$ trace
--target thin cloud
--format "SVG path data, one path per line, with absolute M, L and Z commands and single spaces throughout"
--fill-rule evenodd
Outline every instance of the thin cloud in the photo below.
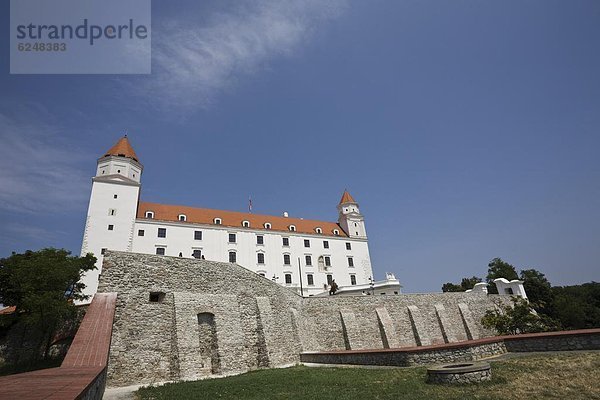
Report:
M 89 193 L 89 177 L 84 174 L 83 162 L 89 162 L 90 157 L 66 143 L 60 141 L 60 130 L 45 123 L 29 120 L 25 124 L 0 113 L 0 130 L 2 137 L 2 146 L 0 146 L 0 209 L 13 212 L 44 213 L 50 211 L 54 213 L 69 212 L 84 206 Z
M 216 95 L 234 86 L 240 77 L 248 76 L 265 67 L 272 58 L 291 54 L 304 42 L 310 39 L 319 25 L 337 17 L 345 7 L 345 0 L 310 0 L 306 1 L 292 0 L 266 0 L 237 6 L 228 12 L 214 15 L 202 27 L 191 24 L 181 25 L 179 21 L 163 21 L 153 33 L 153 74 L 140 88 L 142 95 L 159 100 L 160 106 L 176 110 L 205 107 L 211 103 Z

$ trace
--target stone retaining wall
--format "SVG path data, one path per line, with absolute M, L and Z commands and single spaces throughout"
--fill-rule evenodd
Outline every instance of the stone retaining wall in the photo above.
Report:
M 521 335 L 505 337 L 504 341 L 508 351 L 513 352 L 553 351 L 593 350 L 600 350 L 600 329 L 589 329 L 587 330 L 580 330 Z
M 338 296 L 303 298 L 288 289 L 235 264 L 171 257 L 108 251 L 105 256 L 98 292 L 118 292 L 108 371 L 108 386 L 151 383 L 160 381 L 198 379 L 203 377 L 236 373 L 260 368 L 290 365 L 300 362 L 300 352 L 307 351 L 378 349 L 435 345 L 490 336 L 494 333 L 484 329 L 479 322 L 486 310 L 495 307 L 496 302 L 509 302 L 509 297 L 479 293 L 441 293 L 386 296 Z
M 351 351 L 339 351 L 312 353 L 306 352 L 301 354 L 301 361 L 307 363 L 361 365 L 394 366 L 406 367 L 416 365 L 429 365 L 439 363 L 449 363 L 463 361 L 474 361 L 491 356 L 503 354 L 508 352 L 502 340 L 480 340 L 473 343 L 467 341 L 453 345 L 434 345 L 421 348 L 417 347 L 402 349 Z
M 426 365 L 467 361 L 473 361 L 509 352 L 558 351 L 589 350 L 600 350 L 600 329 L 587 329 L 589 330 L 566 331 L 493 337 L 450 344 L 385 350 L 341 351 L 317 352 L 306 352 L 301 355 L 301 360 L 306 363 L 362 365 L 397 366 Z

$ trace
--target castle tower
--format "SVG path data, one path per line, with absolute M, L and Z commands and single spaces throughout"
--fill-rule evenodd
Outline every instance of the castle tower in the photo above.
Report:
M 349 237 L 366 239 L 367 238 L 363 215 L 360 212 L 358 203 L 354 199 L 347 190 L 345 190 L 337 207 L 339 215 L 338 222 L 343 229 L 347 233 Z
M 132 251 L 134 227 L 141 184 L 141 176 L 143 169 L 126 135 L 97 160 L 97 171 L 92 180 L 92 187 L 82 245 L 81 254 L 93 253 L 98 260 L 96 264 L 98 269 L 87 273 L 81 280 L 86 284 L 85 294 L 92 294 L 96 292 L 101 271 L 104 251 L 108 249 L 113 250 Z

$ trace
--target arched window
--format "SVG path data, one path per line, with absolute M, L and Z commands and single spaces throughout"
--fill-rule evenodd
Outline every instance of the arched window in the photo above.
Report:
M 338 229 L 334 229 L 333 231 L 334 235 L 339 236 L 339 230 Z
M 322 234 L 322 228 L 318 227 L 315 229 L 315 230 L 317 234 Z
M 182 222 L 184 222 L 188 219 L 187 218 L 185 214 L 181 214 L 178 216 L 178 220 Z
M 271 223 L 267 222 L 264 224 L 264 228 L 267 229 L 271 229 L 272 227 Z
M 219 218 L 214 218 L 213 222 L 215 223 L 213 224 L 220 225 L 222 224 L 222 220 Z
M 154 212 L 152 211 L 146 211 L 145 214 L 145 218 L 152 219 L 154 218 Z
M 290 274 L 285 274 L 285 284 L 287 285 L 291 285 L 292 283 L 292 275 Z
M 245 220 L 243 221 L 242 222 L 242 226 L 248 228 L 250 227 L 250 222 L 246 220 Z
M 237 261 L 236 252 L 234 251 L 229 251 L 229 262 L 232 263 L 236 263 Z
M 289 225 L 289 230 L 293 232 L 297 231 L 296 230 L 296 226 L 294 225 Z

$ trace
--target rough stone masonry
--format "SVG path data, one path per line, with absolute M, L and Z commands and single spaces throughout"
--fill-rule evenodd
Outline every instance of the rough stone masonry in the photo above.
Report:
M 479 322 L 486 310 L 495 307 L 498 301 L 508 301 L 509 296 L 489 295 L 482 293 L 440 293 L 385 296 L 312 297 L 304 298 L 268 279 L 235 264 L 123 252 L 107 251 L 99 284 L 99 292 L 118 292 L 108 368 L 108 386 L 119 386 L 178 380 L 190 380 L 237 373 L 260 368 L 285 366 L 300 363 L 300 352 L 315 351 L 396 348 L 446 343 L 491 336 L 493 332 L 485 330 Z

